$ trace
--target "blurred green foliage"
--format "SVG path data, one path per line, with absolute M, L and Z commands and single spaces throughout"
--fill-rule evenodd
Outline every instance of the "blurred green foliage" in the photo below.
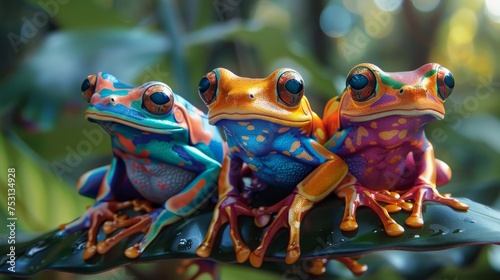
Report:
M 92 201 L 78 196 L 73 186 L 82 172 L 108 163 L 111 154 L 108 138 L 93 144 L 84 133 L 98 128 L 82 119 L 85 103 L 79 92 L 80 84 L 89 74 L 106 70 L 128 83 L 137 84 L 160 79 L 201 109 L 206 110 L 197 94 L 198 80 L 214 67 L 225 67 L 242 76 L 263 77 L 278 67 L 290 67 L 298 70 L 306 80 L 308 97 L 314 110 L 321 115 L 325 101 L 341 92 L 348 72 L 356 63 L 371 62 L 389 72 L 412 70 L 430 61 L 442 64 L 454 73 L 456 84 L 455 91 L 446 104 L 447 116 L 445 120 L 428 126 L 427 133 L 436 150 L 436 155 L 449 164 L 454 172 L 452 181 L 442 192 L 458 193 L 500 180 L 500 119 L 500 76 L 498 48 L 500 39 L 500 4 L 494 0 L 477 1 L 407 0 L 308 1 L 176 0 L 104 0 L 100 1 L 50 0 L 0 1 L 0 191 L 5 195 L 7 167 L 16 167 L 16 211 L 19 235 L 52 229 L 79 216 Z M 484 250 L 476 265 L 467 271 L 447 268 L 435 277 L 455 279 L 494 274 L 490 261 L 498 271 L 498 249 Z M 86 277 L 49 272 L 38 276 L 56 279 L 82 279 Z M 367 277 L 403 277 L 387 267 Z M 243 276 L 239 269 L 227 268 L 224 275 Z M 263 277 L 253 270 L 245 269 L 244 278 Z M 486 191 L 469 198 L 479 201 L 491 193 Z M 5 202 L 1 200 L 0 219 L 6 220 Z M 91 151 L 83 150 L 84 141 L 91 142 Z M 281 279 L 279 275 L 268 279 Z M 492 204 L 498 208 L 500 201 Z

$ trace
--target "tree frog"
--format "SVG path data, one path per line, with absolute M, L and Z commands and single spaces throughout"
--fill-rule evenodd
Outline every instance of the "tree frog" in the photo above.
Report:
M 426 64 L 413 71 L 389 73 L 372 64 L 364 63 L 354 67 L 347 76 L 345 89 L 340 98 L 335 97 L 326 105 L 323 119 L 330 139 L 324 146 L 343 158 L 349 166 L 349 174 L 335 191 L 338 196 L 345 198 L 346 207 L 341 226 L 341 230 L 350 231 L 357 229 L 355 217 L 357 206 L 369 206 L 375 211 L 383 222 L 387 234 L 394 236 L 402 234 L 405 230 L 391 218 L 386 210 L 397 212 L 402 208 L 413 211 L 406 221 L 407 226 L 418 227 L 423 226 L 422 203 L 427 200 L 442 203 L 460 210 L 468 210 L 468 205 L 438 192 L 436 187 L 446 184 L 451 178 L 451 171 L 448 165 L 435 157 L 432 144 L 427 140 L 424 130 L 425 125 L 431 121 L 442 120 L 445 114 L 444 103 L 453 91 L 454 81 L 452 73 L 447 69 L 435 63 Z M 378 202 L 390 203 L 386 208 L 381 207 Z M 405 200 L 413 200 L 415 204 L 406 203 Z
M 321 119 L 312 111 L 307 99 L 304 95 L 304 81 L 299 73 L 291 69 L 284 68 L 276 70 L 266 78 L 260 79 L 240 77 L 223 68 L 217 68 L 202 78 L 199 84 L 199 95 L 207 106 L 209 122 L 221 128 L 225 133 L 229 151 L 225 154 L 218 183 L 219 200 L 213 213 L 213 217 L 206 236 L 196 252 L 198 256 L 205 257 L 209 256 L 220 228 L 228 221 L 237 261 L 241 263 L 249 259 L 253 267 L 261 267 L 265 253 L 273 238 L 281 228 L 289 228 L 289 240 L 285 261 L 289 264 L 294 263 L 300 256 L 299 238 L 301 221 L 310 209 L 334 190 L 347 173 L 347 165 L 342 159 L 327 150 L 323 145 L 326 141 L 326 132 Z M 244 165 L 248 167 L 259 182 L 249 187 L 265 184 L 269 187 L 286 189 L 289 195 L 272 206 L 250 209 L 241 191 L 243 187 L 240 179 Z M 237 220 L 239 215 L 253 216 L 258 227 L 269 223 L 270 213 L 278 213 L 266 230 L 258 247 L 252 253 L 242 240 L 238 231 Z
M 149 82 L 137 87 L 129 86 L 108 73 L 99 73 L 86 78 L 82 85 L 83 96 L 89 104 L 85 114 L 87 120 L 98 123 L 111 137 L 113 157 L 111 164 L 88 172 L 81 176 L 77 184 L 78 193 L 97 199 L 96 204 L 77 220 L 64 226 L 60 233 L 65 234 L 89 227 L 87 245 L 83 255 L 84 260 L 92 257 L 97 251 L 102 255 L 121 240 L 135 233 L 142 232 L 146 233 L 140 242 L 127 249 L 124 254 L 131 258 L 137 258 L 157 235 L 162 228 L 192 213 L 204 204 L 216 191 L 216 184 L 224 153 L 225 145 L 218 130 L 209 124 L 206 115 L 171 90 L 166 84 L 159 82 Z M 115 215 L 118 210 L 132 206 L 137 210 L 144 210 L 146 214 L 131 218 Z M 97 232 L 105 220 L 103 231 L 110 233 L 119 228 L 127 229 L 96 244 Z

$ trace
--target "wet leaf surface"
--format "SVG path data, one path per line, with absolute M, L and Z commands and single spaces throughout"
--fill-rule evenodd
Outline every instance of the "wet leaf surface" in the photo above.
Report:
M 500 243 L 500 212 L 489 207 L 464 198 L 458 199 L 470 206 L 470 210 L 466 212 L 454 210 L 447 206 L 428 202 L 424 206 L 424 217 L 425 225 L 421 228 L 410 228 L 405 225 L 405 233 L 398 237 L 390 237 L 386 235 L 381 224 L 375 214 L 367 208 L 359 208 L 358 215 L 359 230 L 352 233 L 343 232 L 338 229 L 343 210 L 343 202 L 336 198 L 328 198 L 321 202 L 306 216 L 302 225 L 302 236 L 301 241 L 302 257 L 306 258 L 350 256 L 361 255 L 376 251 L 388 250 L 424 251 L 445 249 L 457 246 L 480 244 Z M 98 255 L 86 262 L 81 258 L 86 240 L 86 231 L 78 232 L 63 238 L 56 238 L 54 230 L 27 242 L 16 244 L 16 274 L 25 276 L 34 274 L 42 270 L 51 269 L 77 273 L 95 273 L 132 262 L 123 254 L 124 250 L 140 239 L 140 235 L 133 236 L 119 244 L 105 255 Z M 205 210 L 162 231 L 159 236 L 141 256 L 133 262 L 142 262 L 163 259 L 196 258 L 195 250 L 202 241 L 211 219 L 210 206 Z M 211 256 L 215 260 L 223 262 L 235 262 L 233 247 L 227 228 L 221 235 Z M 268 251 L 266 261 L 283 262 L 288 236 L 287 231 L 282 231 L 275 239 Z M 263 231 L 254 226 L 251 218 L 240 219 L 240 228 L 243 238 L 248 245 L 255 248 Z M 9 273 L 8 254 L 10 249 L 8 244 L 1 244 L 0 273 Z M 392 216 L 402 225 L 409 213 L 402 211 Z M 105 239 L 102 231 L 99 236 L 99 240 Z

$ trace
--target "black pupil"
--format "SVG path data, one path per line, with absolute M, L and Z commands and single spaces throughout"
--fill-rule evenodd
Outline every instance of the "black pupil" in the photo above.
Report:
M 202 93 L 208 90 L 210 86 L 210 80 L 209 82 L 208 78 L 204 77 L 200 80 L 198 87 L 199 92 Z
M 447 88 L 453 89 L 454 87 L 454 83 L 455 85 L 454 79 L 451 73 L 449 73 L 444 77 L 444 80 L 445 84 L 449 87 Z
M 302 82 L 296 79 L 290 79 L 290 80 L 286 82 L 285 87 L 287 91 L 293 94 L 297 94 L 301 92 L 303 88 L 303 86 Z
M 350 78 L 349 82 L 348 82 L 351 87 L 357 90 L 359 90 L 365 87 L 368 83 L 368 78 L 361 74 L 356 74 Z
M 154 92 L 150 97 L 151 101 L 158 105 L 162 105 L 167 103 L 171 100 L 170 99 L 166 93 L 162 92 Z
M 89 89 L 91 85 L 89 80 L 87 79 L 85 79 L 82 84 L 81 87 L 81 91 L 83 92 Z

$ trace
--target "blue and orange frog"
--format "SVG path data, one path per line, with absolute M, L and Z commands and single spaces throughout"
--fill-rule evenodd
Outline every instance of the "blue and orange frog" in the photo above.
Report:
M 207 116 L 180 96 L 175 94 L 166 84 L 159 82 L 149 82 L 137 87 L 127 85 L 108 73 L 99 73 L 86 78 L 82 85 L 83 96 L 89 104 L 85 114 L 86 119 L 99 124 L 111 137 L 113 157 L 111 164 L 85 173 L 77 182 L 78 193 L 93 198 L 98 201 L 78 219 L 61 227 L 59 234 L 65 235 L 88 227 L 88 237 L 83 259 L 89 259 L 97 253 L 103 254 L 126 237 L 136 233 L 145 233 L 140 242 L 127 249 L 124 254 L 131 258 L 137 258 L 154 239 L 163 227 L 167 226 L 194 212 L 216 193 L 216 184 L 226 146 L 216 128 L 208 124 Z M 118 211 L 128 207 L 132 207 L 143 214 L 133 217 L 118 215 Z M 123 230 L 97 243 L 97 234 L 101 227 L 108 236 L 119 228 Z
M 426 64 L 413 71 L 389 73 L 372 64 L 365 63 L 355 66 L 347 76 L 345 89 L 340 98 L 334 97 L 326 106 L 323 120 L 330 140 L 325 146 L 332 152 L 343 158 L 349 167 L 349 174 L 335 191 L 338 196 L 345 199 L 346 207 L 340 227 L 347 232 L 357 229 L 356 210 L 359 206 L 367 206 L 373 209 L 380 218 L 388 235 L 397 236 L 404 233 L 404 228 L 394 221 L 388 214 L 403 209 L 413 212 L 406 220 L 407 226 L 418 227 L 423 226 L 422 205 L 424 201 L 432 201 L 448 205 L 459 210 L 468 210 L 468 205 L 446 195 L 441 195 L 436 187 L 446 184 L 451 178 L 451 171 L 448 165 L 435 157 L 432 144 L 427 140 L 424 130 L 425 125 L 430 122 L 443 119 L 445 114 L 444 103 L 453 91 L 454 81 L 452 73 L 447 69 L 435 63 Z M 384 208 L 379 202 L 387 204 Z M 414 204 L 406 202 L 412 200 Z
M 285 260 L 288 265 L 298 260 L 300 256 L 299 238 L 301 221 L 310 209 L 334 190 L 347 173 L 347 166 L 344 161 L 323 146 L 326 141 L 325 128 L 320 118 L 312 111 L 305 94 L 304 80 L 299 73 L 291 69 L 283 68 L 275 71 L 265 78 L 259 79 L 240 77 L 223 68 L 217 68 L 202 78 L 199 84 L 199 94 L 209 109 L 208 116 L 210 123 L 220 127 L 225 133 L 229 151 L 225 155 L 218 184 L 219 190 L 219 200 L 214 210 L 212 220 L 204 240 L 195 253 L 201 257 L 208 257 L 213 249 L 217 235 L 224 224 L 229 223 L 229 234 L 233 242 L 237 261 L 241 263 L 249 259 L 253 267 L 260 267 L 263 261 L 268 247 L 279 230 L 283 228 L 289 229 L 289 238 Z M 256 249 L 252 252 L 240 236 L 237 220 L 239 216 L 251 216 L 259 228 L 267 225 L 271 219 L 271 214 L 277 214 L 263 234 L 261 242 Z M 260 207 L 249 207 L 249 202 L 256 193 L 262 193 L 265 189 L 286 190 L 284 198 L 273 204 Z M 339 258 L 358 274 L 367 268 L 358 264 L 349 258 Z M 246 187 L 241 178 L 245 171 L 245 165 L 251 171 L 253 179 L 251 185 Z M 323 267 L 320 259 L 314 263 L 319 274 Z

